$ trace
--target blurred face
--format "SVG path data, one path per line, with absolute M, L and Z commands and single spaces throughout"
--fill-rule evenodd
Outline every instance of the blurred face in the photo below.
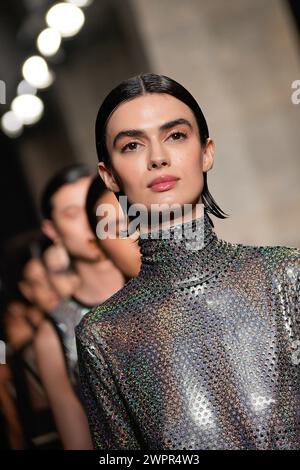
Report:
M 10 318 L 17 319 L 23 318 L 26 316 L 27 308 L 24 304 L 18 301 L 14 301 L 10 302 L 7 308 L 7 313 L 9 314 Z
M 119 236 L 119 230 L 125 229 L 126 223 L 124 222 L 125 218 L 121 207 L 115 194 L 111 191 L 106 191 L 98 200 L 94 209 L 95 211 L 100 210 L 97 214 L 97 220 L 98 222 L 104 219 L 108 221 L 112 222 L 112 230 L 116 229 L 116 235 Z M 109 213 L 106 209 L 106 207 L 109 207 Z
M 95 238 L 89 226 L 85 208 L 85 202 L 88 189 L 91 181 L 91 177 L 83 177 L 76 182 L 65 185 L 56 192 L 52 198 L 52 221 L 44 221 L 43 226 L 44 233 L 54 241 L 62 243 L 70 255 L 76 259 L 80 259 L 89 262 L 96 262 L 100 260 L 101 254 L 99 248 L 95 242 Z
M 76 274 L 69 269 L 70 261 L 68 256 L 65 250 L 62 245 L 51 245 L 45 252 L 43 257 L 47 270 L 47 275 L 51 285 L 61 298 L 65 298 L 69 296 L 73 293 L 76 286 L 76 282 L 77 278 Z
M 34 305 L 44 312 L 51 312 L 57 306 L 60 301 L 60 297 L 56 293 L 49 282 L 46 271 L 41 261 L 37 259 L 31 259 L 24 268 L 23 279 L 20 284 L 20 288 L 24 296 Z
M 143 203 L 149 211 L 152 204 L 181 204 L 179 205 L 201 203 L 201 195 L 203 188 L 203 172 L 208 171 L 212 168 L 214 155 L 214 143 L 210 138 L 205 148 L 201 145 L 197 122 L 191 109 L 181 101 L 167 94 L 155 94 L 144 95 L 122 103 L 112 114 L 107 125 L 107 146 L 111 159 L 113 173 L 105 166 L 103 162 L 99 163 L 99 172 L 107 187 L 114 191 L 123 191 L 127 196 L 130 204 L 137 203 Z M 161 176 L 168 176 L 175 177 L 174 181 L 155 183 L 155 179 Z

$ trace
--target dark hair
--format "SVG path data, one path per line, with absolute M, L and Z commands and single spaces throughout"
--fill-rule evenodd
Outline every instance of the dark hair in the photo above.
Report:
M 91 175 L 89 168 L 85 165 L 81 164 L 74 164 L 63 168 L 63 169 L 58 172 L 49 180 L 44 189 L 41 196 L 41 209 L 42 217 L 47 219 L 51 219 L 52 213 L 52 198 L 57 191 L 62 187 L 67 184 L 71 184 L 76 182 L 80 179 Z
M 106 144 L 106 128 L 109 117 L 119 104 L 123 102 L 143 95 L 147 93 L 165 93 L 175 97 L 187 105 L 193 111 L 198 125 L 201 143 L 205 145 L 209 136 L 209 132 L 206 120 L 200 107 L 194 97 L 180 84 L 167 76 L 150 73 L 142 73 L 142 74 L 132 77 L 122 82 L 117 86 L 107 95 L 99 109 L 96 120 L 95 130 L 96 142 L 96 147 L 99 161 L 103 161 L 107 167 L 113 170 L 110 158 Z M 209 191 L 207 183 L 207 172 L 203 172 L 204 182 L 204 187 L 201 195 L 205 210 L 222 219 L 226 218 L 227 214 L 220 208 Z M 122 193 L 116 193 L 118 197 Z M 214 226 L 212 222 L 210 218 L 211 225 Z
M 96 215 L 96 205 L 100 197 L 108 191 L 110 191 L 106 187 L 102 179 L 98 174 L 93 179 L 87 194 L 85 207 L 89 223 L 93 233 L 96 233 L 97 220 Z
M 38 230 L 34 230 L 18 235 L 8 242 L 6 243 L 1 262 L 2 279 L 3 289 L 9 299 L 18 299 L 26 302 L 18 287 L 19 282 L 24 279 L 24 270 L 27 263 L 32 259 L 39 259 L 43 264 L 43 255 L 47 248 L 52 245 L 52 241 L 45 236 Z

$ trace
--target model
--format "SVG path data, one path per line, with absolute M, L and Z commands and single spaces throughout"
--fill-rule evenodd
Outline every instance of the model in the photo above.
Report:
M 160 221 L 157 230 L 146 224 L 138 240 L 142 258 L 140 273 L 115 294 L 86 315 L 76 329 L 82 391 L 95 449 L 300 449 L 300 347 L 300 248 L 280 246 L 251 246 L 227 242 L 218 238 L 209 214 L 224 219 L 224 214 L 208 191 L 206 174 L 213 166 L 215 145 L 209 134 L 205 118 L 197 102 L 183 86 L 168 77 L 145 73 L 121 83 L 107 95 L 99 110 L 96 125 L 96 139 L 99 162 L 99 172 L 107 187 L 118 195 L 127 196 L 130 207 L 136 204 L 146 208 L 148 215 L 164 204 L 192 207 L 188 217 L 179 222 L 175 217 L 168 228 Z

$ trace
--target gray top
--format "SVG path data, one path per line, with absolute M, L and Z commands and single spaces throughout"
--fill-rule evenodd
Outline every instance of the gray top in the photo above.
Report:
M 75 328 L 84 316 L 91 308 L 80 303 L 73 298 L 69 298 L 62 301 L 56 309 L 50 314 L 60 331 L 65 351 L 69 375 L 72 383 L 77 390 L 79 380 L 78 363 L 76 342 L 75 335 Z
M 177 239 L 177 228 L 196 232 L 196 240 L 202 237 L 201 230 L 194 220 L 169 229 L 170 239 L 148 237 L 139 241 L 142 254 L 142 266 L 139 276 L 131 280 L 119 291 L 85 316 L 76 329 L 82 390 L 95 448 L 106 449 L 300 449 L 300 257 L 300 248 L 277 246 L 250 246 L 230 243 L 218 238 L 205 211 L 203 218 L 204 224 L 204 247 L 192 250 L 187 236 Z

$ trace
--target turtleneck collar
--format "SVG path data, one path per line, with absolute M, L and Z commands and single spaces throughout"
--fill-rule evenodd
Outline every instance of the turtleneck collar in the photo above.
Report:
M 194 282 L 197 284 L 204 282 L 214 276 L 221 270 L 225 268 L 228 263 L 239 251 L 239 246 L 231 244 L 218 238 L 211 221 L 205 209 L 202 216 L 194 219 L 152 232 L 138 239 L 141 253 L 141 266 L 140 275 L 145 278 L 147 282 L 163 282 L 164 286 L 169 283 L 170 284 L 190 285 Z

